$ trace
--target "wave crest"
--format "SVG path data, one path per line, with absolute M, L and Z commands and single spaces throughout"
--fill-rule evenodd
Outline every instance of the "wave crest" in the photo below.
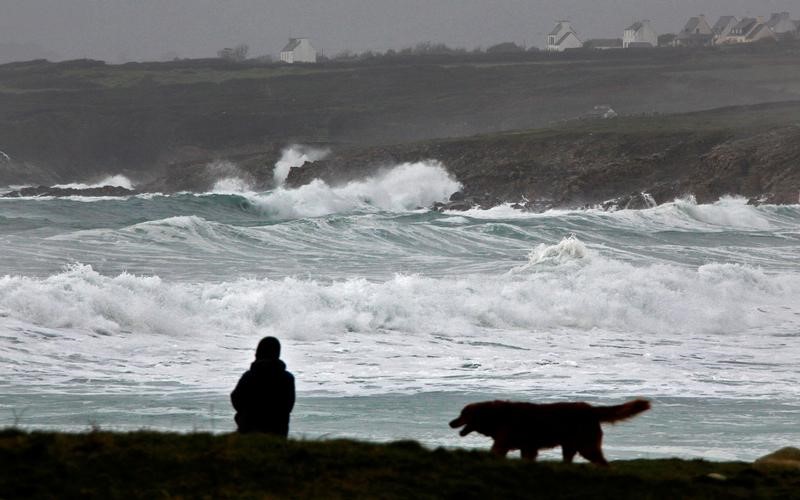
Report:
M 354 181 L 338 186 L 331 186 L 320 180 L 315 180 L 308 184 L 295 189 L 278 188 L 273 191 L 255 198 L 254 203 L 262 208 L 265 213 L 281 218 L 315 217 L 338 213 L 366 210 L 406 211 L 430 207 L 434 202 L 447 200 L 452 193 L 459 190 L 461 186 L 446 170 L 441 163 L 433 161 L 427 162 L 405 163 L 363 180 Z
M 113 176 L 108 176 L 95 183 L 80 183 L 80 182 L 64 184 L 57 184 L 52 186 L 53 188 L 68 189 L 91 189 L 105 187 L 105 186 L 120 187 L 130 190 L 133 190 L 134 184 L 130 179 L 123 175 L 111 175 Z

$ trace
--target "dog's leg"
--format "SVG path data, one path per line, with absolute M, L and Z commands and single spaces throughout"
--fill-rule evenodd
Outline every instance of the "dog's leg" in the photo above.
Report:
M 495 441 L 492 446 L 491 451 L 494 455 L 496 455 L 500 457 L 504 457 L 508 454 L 509 449 L 501 444 L 497 441 Z
M 603 466 L 608 466 L 608 463 L 604 456 L 600 447 L 599 442 L 596 446 L 583 448 L 579 452 L 582 456 L 592 463 Z
M 522 458 L 527 460 L 536 461 L 538 454 L 538 449 L 536 448 L 522 448 L 521 451 L 521 456 Z
M 563 446 L 562 444 L 562 455 L 564 463 L 572 463 L 574 457 L 577 452 L 575 449 L 568 446 Z

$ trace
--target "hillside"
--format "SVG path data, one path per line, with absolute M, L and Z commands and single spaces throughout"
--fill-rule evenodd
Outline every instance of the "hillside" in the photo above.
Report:
M 7 430 L 0 432 L 0 497 L 5 498 L 374 498 L 574 498 L 654 499 L 695 498 L 791 498 L 800 488 L 800 473 L 796 468 L 758 467 L 742 462 L 726 463 L 674 459 L 618 461 L 606 469 L 584 464 L 568 465 L 550 462 L 530 463 L 515 459 L 498 459 L 483 451 L 428 450 L 411 441 L 380 445 L 348 441 L 282 441 L 265 436 L 190 434 L 186 435 L 143 432 L 124 434 L 94 431 L 86 434 L 29 433 Z
M 386 166 L 431 159 L 439 160 L 463 185 L 463 191 L 450 208 L 468 208 L 476 203 L 486 208 L 505 202 L 519 203 L 533 209 L 594 205 L 615 199 L 618 206 L 636 208 L 648 205 L 641 193 L 649 193 L 657 204 L 694 194 L 699 202 L 712 202 L 725 195 L 738 195 L 769 203 L 797 203 L 800 190 L 800 102 L 792 102 L 722 109 L 681 115 L 646 116 L 610 119 L 578 120 L 550 128 L 383 147 L 360 148 L 338 151 L 324 160 L 291 170 L 287 181 L 290 186 L 298 186 L 319 178 L 333 184 L 364 177 Z
M 201 166 L 220 158 L 256 163 L 247 168 L 257 171 L 276 157 L 276 152 L 290 143 L 323 144 L 335 147 L 378 146 L 554 126 L 592 114 L 596 105 L 609 105 L 622 116 L 682 113 L 725 107 L 800 99 L 800 43 L 697 50 L 578 51 L 567 54 L 531 53 L 417 57 L 306 66 L 238 64 L 217 60 L 200 60 L 112 65 L 91 61 L 14 63 L 0 66 L 0 149 L 12 159 L 0 159 L 0 185 L 33 182 L 43 183 L 85 180 L 94 176 L 123 173 L 140 182 L 169 178 L 176 167 Z

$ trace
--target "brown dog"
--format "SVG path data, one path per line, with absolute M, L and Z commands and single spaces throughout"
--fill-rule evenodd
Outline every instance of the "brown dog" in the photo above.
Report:
M 448 424 L 453 428 L 464 426 L 459 435 L 464 436 L 474 431 L 495 439 L 491 451 L 500 456 L 504 456 L 511 450 L 519 449 L 523 458 L 535 460 L 539 449 L 561 446 L 564 462 L 571 463 L 576 452 L 594 464 L 607 465 L 601 449 L 602 437 L 601 422 L 618 422 L 650 409 L 650 402 L 640 398 L 617 406 L 597 407 L 582 402 L 570 403 L 537 404 L 505 401 L 492 401 L 469 404 L 463 408 L 460 415 Z

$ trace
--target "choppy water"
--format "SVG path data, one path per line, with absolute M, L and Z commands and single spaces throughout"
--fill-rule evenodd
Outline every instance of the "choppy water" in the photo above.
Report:
M 364 181 L 332 188 L 319 181 L 299 189 L 252 193 L 237 179 L 223 179 L 213 193 L 97 199 L 0 199 L 0 425 L 82 430 L 93 424 L 117 429 L 233 430 L 227 395 L 252 358 L 255 344 L 263 335 L 276 335 L 284 342 L 284 358 L 298 380 L 299 398 L 292 429 L 294 436 L 421 440 L 428 445 L 489 446 L 484 437 L 459 438 L 446 424 L 467 401 L 504 398 L 546 401 L 579 399 L 611 405 L 637 395 L 654 399 L 653 411 L 607 430 L 608 457 L 665 456 L 749 459 L 800 440 L 800 244 L 800 206 L 749 206 L 741 199 L 724 199 L 712 205 L 698 205 L 687 199 L 644 211 L 572 211 L 525 214 L 506 207 L 441 214 L 423 209 L 458 189 L 439 164 L 432 162 L 399 166 Z

